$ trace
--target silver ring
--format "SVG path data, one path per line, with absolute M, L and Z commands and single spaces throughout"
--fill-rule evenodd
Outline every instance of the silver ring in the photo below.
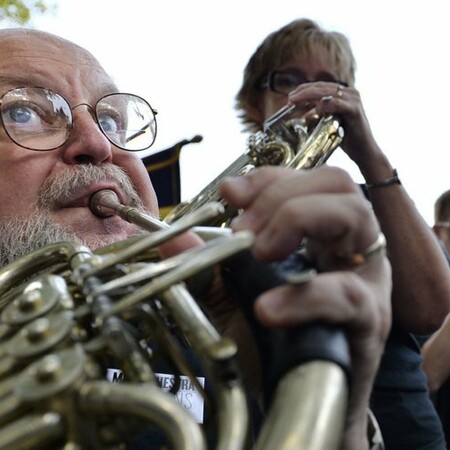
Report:
M 358 266 L 366 263 L 369 258 L 385 250 L 387 245 L 385 235 L 379 230 L 377 237 L 374 242 L 360 252 L 351 253 L 342 255 L 338 255 L 338 259 L 342 262 L 349 265 L 354 266 Z
M 343 96 L 343 87 L 339 85 L 337 88 L 336 95 L 338 98 L 342 98 Z

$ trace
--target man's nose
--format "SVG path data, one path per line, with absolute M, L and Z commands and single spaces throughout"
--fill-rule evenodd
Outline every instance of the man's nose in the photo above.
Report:
M 72 109 L 73 115 L 73 124 L 70 137 L 64 148 L 64 159 L 71 164 L 99 164 L 105 162 L 111 162 L 113 154 L 112 144 L 101 130 L 97 122 L 94 110 L 90 105 L 84 103 L 76 106 Z

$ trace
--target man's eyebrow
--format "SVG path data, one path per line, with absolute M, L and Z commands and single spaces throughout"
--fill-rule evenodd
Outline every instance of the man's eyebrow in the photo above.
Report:
M 30 83 L 30 79 L 25 77 L 18 76 L 14 76 L 0 75 L 0 84 L 5 85 L 12 85 L 16 86 L 29 85 Z

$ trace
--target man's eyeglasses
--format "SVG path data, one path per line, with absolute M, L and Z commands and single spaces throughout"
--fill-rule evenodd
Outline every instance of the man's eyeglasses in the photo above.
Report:
M 307 83 L 318 81 L 323 81 L 337 83 L 348 88 L 348 84 L 344 82 L 335 80 L 331 78 L 325 77 L 315 80 L 309 80 L 300 72 L 293 70 L 279 71 L 281 70 L 276 70 L 269 73 L 263 80 L 261 84 L 261 88 L 267 88 L 274 92 L 286 95 L 300 85 Z
M 136 95 L 125 93 L 113 93 L 100 98 L 94 106 L 84 103 L 71 107 L 67 100 L 61 95 L 51 90 L 39 87 L 19 87 L 6 92 L 0 100 L 0 113 L 3 126 L 10 139 L 18 145 L 26 149 L 42 151 L 57 149 L 68 141 L 73 125 L 73 110 L 82 104 L 90 109 L 101 131 L 113 145 L 127 151 L 139 151 L 149 148 L 155 141 L 157 130 L 156 117 L 157 113 L 146 100 Z

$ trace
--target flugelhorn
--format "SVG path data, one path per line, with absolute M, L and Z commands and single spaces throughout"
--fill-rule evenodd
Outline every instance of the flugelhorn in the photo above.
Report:
M 224 214 L 203 225 L 224 226 L 228 225 L 229 221 L 237 212 L 224 203 L 218 192 L 218 187 L 224 178 L 230 176 L 244 175 L 257 167 L 268 165 L 274 165 L 288 167 L 295 169 L 310 169 L 324 164 L 341 142 L 345 133 L 338 118 L 332 115 L 327 115 L 320 118 L 289 118 L 296 109 L 296 105 L 287 105 L 278 111 L 264 122 L 263 130 L 249 136 L 246 151 L 241 155 L 193 198 L 174 207 L 164 218 L 165 222 L 172 223 L 184 215 L 211 201 L 220 202 L 225 205 Z

